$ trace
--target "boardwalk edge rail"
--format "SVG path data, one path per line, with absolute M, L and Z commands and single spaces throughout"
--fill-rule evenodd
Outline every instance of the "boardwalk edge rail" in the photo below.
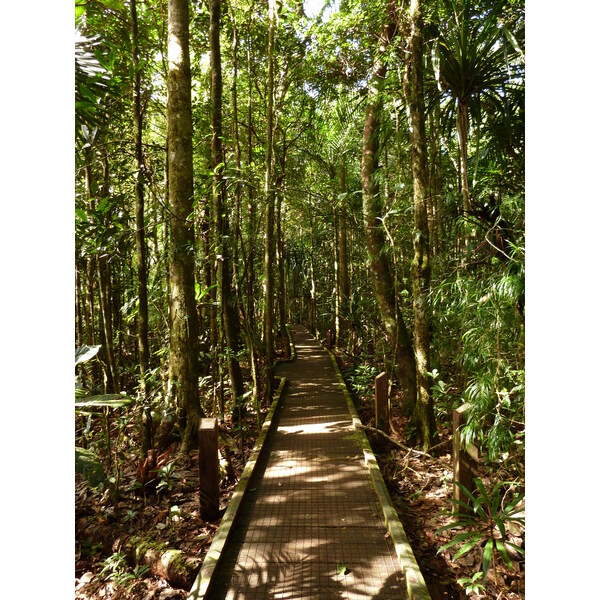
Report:
M 260 456 L 280 400 L 283 394 L 287 379 L 282 377 L 269 411 L 264 422 L 258 439 L 250 457 L 247 462 L 221 522 L 216 535 L 203 562 L 199 573 L 188 596 L 188 600 L 199 600 L 204 599 L 209 591 L 213 576 L 221 560 L 225 546 L 236 520 L 243 499 L 247 490 L 255 468 Z
M 405 531 L 396 511 L 380 470 L 375 456 L 364 430 L 360 428 L 362 424 L 359 417 L 342 375 L 335 356 L 330 350 L 323 346 L 329 354 L 352 416 L 354 428 L 363 450 L 364 457 L 383 511 L 386 526 L 389 532 L 402 568 L 406 581 L 408 595 L 411 600 L 432 600 Z

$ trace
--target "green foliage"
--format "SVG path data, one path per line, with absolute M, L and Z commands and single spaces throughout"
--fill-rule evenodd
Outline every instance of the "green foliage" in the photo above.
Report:
M 106 68 L 101 64 L 102 58 L 98 48 L 100 41 L 100 35 L 85 37 L 81 32 L 76 30 L 75 35 L 75 103 L 76 133 L 78 137 L 84 144 L 88 143 L 85 133 L 97 125 L 100 116 L 102 100 L 108 91 L 109 76 Z
M 479 14 L 479 18 L 474 18 L 477 9 L 471 0 L 460 2 L 449 0 L 444 3 L 450 18 L 442 22 L 437 50 L 440 53 L 433 58 L 437 77 L 450 89 L 455 98 L 464 103 L 468 103 L 470 99 L 485 96 L 494 103 L 498 100 L 496 94 L 500 85 L 507 80 L 505 53 L 503 45 L 499 43 L 503 31 L 498 26 L 498 19 L 504 3 L 496 1 L 487 12 Z
M 102 464 L 97 454 L 91 450 L 77 447 L 75 449 L 75 468 L 76 472 L 84 476 L 90 486 L 101 489 L 107 485 L 108 480 Z
M 179 478 L 179 476 L 175 471 L 175 461 L 171 461 L 158 469 L 157 473 L 159 480 L 157 487 L 157 494 L 165 491 L 171 492 L 172 491 L 175 480 Z
M 134 580 L 145 577 L 150 571 L 150 567 L 137 565 L 131 572 L 129 569 L 125 554 L 120 552 L 116 552 L 106 559 L 103 563 L 103 567 L 99 575 L 100 578 L 105 581 L 113 581 L 116 586 L 130 587 Z
M 374 394 L 374 380 L 379 371 L 376 366 L 365 364 L 359 364 L 350 368 L 347 377 L 347 379 L 354 394 L 356 394 L 362 401 L 373 400 Z
M 476 492 L 472 493 L 461 484 L 457 484 L 469 499 L 469 505 L 456 499 L 451 499 L 461 512 L 457 518 L 451 523 L 438 529 L 435 534 L 457 528 L 468 529 L 463 533 L 459 533 L 449 542 L 439 548 L 438 553 L 457 545 L 463 544 L 453 558 L 455 560 L 477 548 L 484 547 L 482 565 L 484 582 L 496 551 L 510 569 L 513 566 L 506 548 L 507 545 L 523 555 L 523 550 L 517 546 L 507 541 L 506 525 L 513 521 L 524 525 L 524 517 L 518 516 L 523 510 L 519 505 L 525 495 L 518 493 L 513 495 L 512 499 L 504 506 L 504 501 L 507 494 L 506 486 L 513 486 L 514 482 L 501 482 L 495 485 L 492 490 L 488 491 L 480 479 L 475 477 Z
M 478 571 L 471 577 L 459 578 L 458 583 L 464 588 L 467 595 L 476 594 L 485 589 L 485 583 L 478 581 L 483 575 L 482 571 Z
M 88 396 L 75 402 L 75 407 L 81 411 L 97 408 L 101 408 L 105 409 L 112 408 L 119 408 L 131 405 L 134 401 L 133 399 L 122 394 L 105 394 L 101 395 Z
M 463 441 L 479 445 L 492 461 L 500 459 L 503 454 L 514 450 L 515 441 L 524 434 L 524 323 L 518 307 L 524 292 L 524 254 L 520 248 L 512 252 L 513 260 L 507 266 L 498 264 L 477 277 L 468 274 L 449 278 L 437 286 L 437 290 L 432 296 L 433 315 L 435 328 L 434 335 L 444 381 L 444 393 L 439 389 L 433 391 L 437 401 L 444 403 L 439 412 L 445 411 L 449 415 L 450 410 L 466 401 L 471 404 L 466 425 L 462 431 Z

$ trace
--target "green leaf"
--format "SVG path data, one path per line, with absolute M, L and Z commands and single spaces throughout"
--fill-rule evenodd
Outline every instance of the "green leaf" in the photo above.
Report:
M 484 549 L 482 567 L 485 580 L 490 565 L 493 549 L 494 538 L 490 538 L 487 542 Z
M 459 550 L 454 557 L 454 561 L 469 552 L 484 536 L 478 532 L 475 537 L 470 541 L 463 545 Z
M 495 540 L 497 550 L 508 567 L 511 569 L 513 568 L 512 561 L 511 561 L 506 548 L 504 545 L 500 540 Z
M 523 57 L 524 53 L 513 34 L 508 29 L 505 25 L 504 27 L 503 25 L 502 30 L 507 38 L 518 53 L 519 55 Z
M 85 345 L 75 349 L 75 366 L 81 363 L 86 362 L 95 356 L 98 352 L 102 345 L 90 346 Z
M 107 394 L 105 395 L 97 395 L 84 398 L 75 402 L 75 407 L 80 409 L 93 408 L 118 408 L 130 405 L 135 401 L 133 399 L 123 395 L 115 394 Z
M 490 506 L 491 502 L 486 489 L 483 483 L 480 478 L 476 478 L 475 477 L 474 482 L 480 493 L 486 505 Z
M 199 302 L 213 289 L 217 287 L 217 284 L 214 284 L 206 288 L 202 289 L 199 283 L 195 283 L 195 297 L 197 302 Z
M 525 555 L 524 549 L 511 542 L 505 542 L 506 547 L 507 546 L 509 546 L 512 548 L 517 552 L 523 556 Z
M 493 519 L 501 534 L 502 535 L 502 539 L 506 539 L 506 533 L 505 526 L 503 520 L 501 517 L 502 516 L 498 516 Z
M 82 209 L 76 208 L 75 211 L 76 216 L 80 221 L 84 221 L 87 222 L 87 213 Z
M 456 482 L 456 484 L 475 505 L 476 500 L 472 492 L 462 484 L 458 482 Z M 468 507 L 471 512 L 473 509 L 472 507 Z M 475 479 L 475 483 L 477 483 L 478 479 Z
M 474 532 L 469 532 L 461 534 L 456 536 L 449 542 L 445 544 L 438 549 L 437 554 L 459 543 L 463 542 L 472 538 L 475 536 L 479 536 L 478 539 L 482 537 L 480 533 Z

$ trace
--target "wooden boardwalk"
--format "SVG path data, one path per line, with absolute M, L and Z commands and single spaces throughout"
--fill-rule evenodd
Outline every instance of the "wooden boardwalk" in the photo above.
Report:
M 400 564 L 386 528 L 381 508 L 346 401 L 329 355 L 304 328 L 296 327 L 292 331 L 298 357 L 294 362 L 280 365 L 277 374 L 288 378 L 289 388 L 281 400 L 264 448 L 207 595 L 210 600 L 307 599 L 377 600 L 407 598 L 406 585 Z

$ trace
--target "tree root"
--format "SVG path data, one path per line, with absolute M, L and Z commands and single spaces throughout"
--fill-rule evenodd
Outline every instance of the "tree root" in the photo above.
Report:
M 392 438 L 387 434 L 381 430 L 371 426 L 367 425 L 359 424 L 358 427 L 383 438 L 395 446 L 410 453 L 412 453 L 429 458 L 430 459 L 440 465 L 445 467 L 446 465 L 439 460 L 428 453 L 411 448 Z

